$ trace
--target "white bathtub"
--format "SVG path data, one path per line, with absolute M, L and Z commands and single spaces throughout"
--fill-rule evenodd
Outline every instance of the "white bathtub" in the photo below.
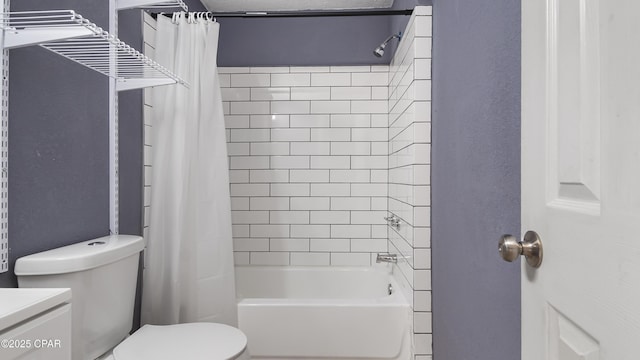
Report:
M 239 327 L 248 337 L 249 350 L 253 358 L 351 359 L 356 358 L 405 360 L 409 358 L 410 306 L 399 291 L 388 294 L 389 284 L 394 289 L 400 289 L 386 267 L 285 267 L 263 266 L 237 266 L 236 271 L 236 287 L 238 298 L 238 309 Z

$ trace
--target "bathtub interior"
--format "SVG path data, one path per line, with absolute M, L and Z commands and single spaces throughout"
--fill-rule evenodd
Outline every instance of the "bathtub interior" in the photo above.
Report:
M 409 304 L 400 291 L 389 292 L 389 287 L 399 287 L 387 267 L 371 268 L 290 267 L 249 267 L 236 267 L 239 328 L 247 335 L 252 358 L 291 359 L 384 359 L 409 360 L 411 312 Z
M 382 298 L 389 295 L 388 290 L 391 278 L 389 268 L 385 266 L 373 267 L 292 267 L 267 266 L 236 266 L 236 291 L 238 299 L 258 298 L 289 299 L 365 299 Z

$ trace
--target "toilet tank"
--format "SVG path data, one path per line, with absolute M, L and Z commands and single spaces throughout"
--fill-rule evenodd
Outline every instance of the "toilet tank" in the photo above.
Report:
M 132 325 L 138 269 L 139 254 L 144 247 L 143 237 L 127 235 L 111 235 L 27 256 L 17 259 L 15 267 L 19 288 L 72 288 L 72 360 L 95 359 L 115 346 L 127 336 L 132 329 Z

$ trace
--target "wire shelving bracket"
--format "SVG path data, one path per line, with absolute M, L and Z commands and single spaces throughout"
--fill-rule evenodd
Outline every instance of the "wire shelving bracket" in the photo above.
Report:
M 33 45 L 38 45 L 71 60 L 105 75 L 116 79 L 118 91 L 178 83 L 187 86 L 186 82 L 164 67 L 141 53 L 86 19 L 72 10 L 55 10 L 49 11 L 8 12 L 0 13 L 0 22 L 4 35 L 4 49 L 9 49 Z
M 9 252 L 8 229 L 8 133 L 9 128 L 8 123 L 9 119 L 8 114 L 9 92 L 9 51 L 2 49 L 2 53 L 0 57 L 2 69 L 0 104 L 0 165 L 1 169 L 0 176 L 0 273 L 7 272 L 9 267 Z M 8 9 L 10 4 L 10 0 L 3 0 L 3 9 Z M 4 40 L 0 36 L 0 43 Z

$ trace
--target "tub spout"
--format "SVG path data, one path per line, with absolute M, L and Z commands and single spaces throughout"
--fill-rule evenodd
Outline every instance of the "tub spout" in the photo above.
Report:
M 397 254 L 377 254 L 376 263 L 386 262 L 389 263 L 397 263 Z

